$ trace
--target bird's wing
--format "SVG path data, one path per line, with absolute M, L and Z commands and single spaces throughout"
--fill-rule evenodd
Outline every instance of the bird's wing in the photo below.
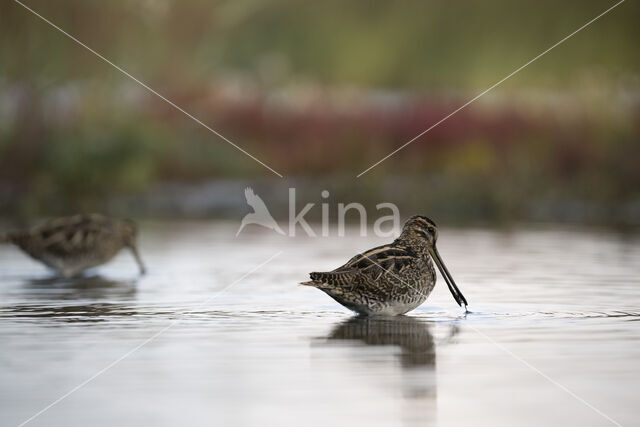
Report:
M 358 276 L 366 276 L 376 279 L 383 275 L 399 275 L 406 268 L 411 266 L 419 259 L 417 255 L 406 248 L 395 247 L 388 245 L 377 247 L 355 256 L 344 265 L 330 272 L 315 272 L 310 274 L 312 281 L 319 283 L 324 283 L 334 287 L 351 286 L 354 279 Z
M 105 218 L 82 215 L 58 220 L 54 220 L 40 227 L 34 228 L 31 232 L 31 238 L 50 253 L 61 256 L 67 256 L 82 253 L 92 248 L 102 240 L 112 237 L 113 231 Z
M 381 272 L 398 273 L 406 267 L 412 265 L 419 257 L 407 248 L 388 245 L 383 245 L 369 250 L 353 257 L 344 265 L 334 270 L 342 272 L 356 270 L 363 272 L 371 272 L 376 275 Z
M 256 213 L 261 212 L 268 212 L 268 210 L 262 199 L 256 195 L 251 187 L 247 187 L 245 190 L 245 195 L 248 205 L 252 207 Z

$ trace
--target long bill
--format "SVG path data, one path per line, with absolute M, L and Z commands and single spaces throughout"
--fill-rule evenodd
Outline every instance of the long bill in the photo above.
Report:
M 430 248 L 430 252 L 437 266 L 446 282 L 449 289 L 455 300 L 460 307 L 464 304 L 465 311 L 468 304 L 465 298 L 457 286 L 451 275 L 443 262 L 435 245 Z
M 142 275 L 146 274 L 146 268 L 141 258 L 137 248 L 134 243 L 134 245 L 129 246 L 130 249 L 140 270 L 140 274 Z

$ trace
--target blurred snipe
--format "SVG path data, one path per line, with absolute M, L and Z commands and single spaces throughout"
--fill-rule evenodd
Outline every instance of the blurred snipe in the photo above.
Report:
M 435 286 L 436 275 L 432 260 L 436 263 L 457 303 L 461 306 L 467 307 L 467 301 L 458 288 L 442 260 L 436 248 L 438 233 L 437 225 L 425 216 L 413 216 L 407 220 L 399 237 L 393 243 L 371 249 L 350 259 L 347 263 L 330 272 L 310 272 L 311 281 L 301 283 L 318 288 L 346 307 L 358 313 L 368 315 L 400 315 L 414 309 L 425 301 Z
M 101 265 L 111 260 L 123 248 L 130 248 L 143 275 L 146 270 L 139 255 L 136 242 L 137 230 L 135 223 L 129 220 L 116 220 L 97 214 L 88 214 L 54 219 L 38 226 L 25 230 L 10 232 L 0 238 L 0 242 L 13 243 L 33 258 L 43 263 L 56 271 L 65 278 L 74 277 L 87 269 Z

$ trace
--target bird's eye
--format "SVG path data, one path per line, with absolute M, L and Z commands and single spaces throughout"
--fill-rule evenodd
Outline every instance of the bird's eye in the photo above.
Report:
M 428 228 L 428 232 L 432 234 L 436 231 L 435 230 L 434 227 L 430 226 Z

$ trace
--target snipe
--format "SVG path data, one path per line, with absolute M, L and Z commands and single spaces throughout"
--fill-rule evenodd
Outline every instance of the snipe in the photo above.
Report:
M 413 216 L 407 220 L 399 237 L 390 244 L 374 248 L 355 256 L 342 266 L 330 272 L 310 272 L 310 281 L 301 284 L 318 288 L 346 307 L 358 313 L 368 315 L 399 315 L 414 309 L 424 302 L 435 286 L 436 275 L 432 260 L 436 263 L 458 305 L 467 307 L 467 301 L 458 288 L 442 260 L 436 247 L 438 232 L 436 224 L 425 216 Z
M 65 278 L 74 277 L 87 269 L 101 265 L 111 260 L 122 248 L 129 248 L 132 252 L 142 275 L 146 270 L 139 255 L 136 242 L 137 228 L 133 221 L 112 219 L 98 214 L 88 214 L 55 219 L 27 230 L 10 232 L 0 237 L 0 242 L 13 243 L 33 258 L 55 270 Z

